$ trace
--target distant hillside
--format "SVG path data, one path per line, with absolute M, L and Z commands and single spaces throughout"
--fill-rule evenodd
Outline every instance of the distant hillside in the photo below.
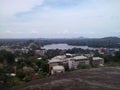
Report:
M 31 42 L 37 41 L 41 46 L 42 46 L 55 43 L 55 44 L 64 43 L 71 45 L 75 45 L 78 46 L 82 45 L 82 46 L 86 45 L 90 47 L 101 47 L 116 48 L 120 48 L 120 38 L 118 37 L 111 37 L 97 38 L 91 38 L 79 37 L 77 38 L 65 38 L 59 39 L 61 38 L 53 39 L 45 38 L 31 39 L 0 39 L 0 45 L 4 45 L 9 44 L 7 45 L 13 44 L 15 45 L 16 43 L 20 44 L 22 43 L 27 45 L 28 44 Z
M 30 82 L 21 86 L 17 87 L 11 90 L 120 90 L 120 67 L 118 68 L 114 68 L 110 67 L 112 68 L 101 68 L 86 70 L 79 70 L 75 71 L 62 74 L 51 76 L 47 78 L 39 80 L 33 81 Z
M 120 38 L 118 37 L 105 37 L 101 39 L 108 40 L 119 40 L 120 42 Z

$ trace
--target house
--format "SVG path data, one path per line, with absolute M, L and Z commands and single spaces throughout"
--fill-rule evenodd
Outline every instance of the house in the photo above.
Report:
M 72 54 L 68 53 L 66 53 L 66 57 L 69 58 L 73 56 Z
M 69 59 L 68 62 L 69 69 L 73 69 L 72 68 L 76 69 L 78 65 L 82 64 L 81 65 L 85 64 L 83 65 L 88 65 L 89 63 L 89 59 L 87 57 L 83 56 L 76 56 L 74 57 Z
M 98 48 L 98 53 L 101 54 L 105 54 L 106 50 L 107 49 L 101 48 L 99 50 Z
M 11 78 L 12 77 L 15 77 L 17 75 L 14 73 L 10 73 Z
M 58 66 L 53 66 L 52 70 L 51 71 L 52 76 L 54 74 L 64 73 L 65 71 L 64 66 L 56 65 Z
M 46 52 L 46 50 L 35 50 L 35 55 L 44 56 Z
M 41 58 L 43 57 L 40 57 L 36 59 L 40 60 L 43 59 Z
M 69 57 L 68 57 L 65 55 L 59 55 L 61 56 L 57 56 L 51 59 L 57 59 L 62 61 L 62 65 L 67 65 L 68 63 L 68 61 L 71 56 Z
M 26 48 L 22 48 L 21 51 L 21 53 L 26 54 L 30 51 Z
M 104 64 L 104 59 L 99 57 L 93 57 L 92 60 L 92 65 L 94 66 L 98 65 L 103 66 Z
M 6 73 L 6 76 L 15 77 L 17 75 L 14 73 Z
M 63 65 L 63 61 L 59 59 L 52 59 L 48 61 L 49 67 L 49 69 L 50 73 L 53 68 L 53 66 Z

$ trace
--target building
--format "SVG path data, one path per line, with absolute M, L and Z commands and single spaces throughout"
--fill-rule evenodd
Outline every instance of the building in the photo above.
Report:
M 65 60 L 66 58 L 66 56 L 64 55 L 58 55 L 60 56 L 56 56 L 51 59 L 54 59 Z
M 83 56 L 76 56 L 72 58 L 70 58 L 68 63 L 69 69 L 73 69 L 71 68 L 77 69 L 77 66 L 80 65 L 89 65 L 89 61 L 90 61 L 87 57 Z
M 73 56 L 72 54 L 68 53 L 66 53 L 66 57 L 69 58 Z
M 99 50 L 98 48 L 98 53 L 101 54 L 105 54 L 106 53 L 106 49 L 104 48 L 100 48 Z
M 58 66 L 53 66 L 52 70 L 51 71 L 52 76 L 54 74 L 64 73 L 65 71 L 64 66 L 56 65 Z
M 46 52 L 46 50 L 35 50 L 35 55 L 42 56 L 44 56 Z
M 97 65 L 102 66 L 104 65 L 104 59 L 99 57 L 93 57 L 92 60 L 92 65 L 95 66 L 99 66 Z
M 48 61 L 49 66 L 49 70 L 51 74 L 55 73 L 56 72 L 54 69 L 55 65 L 56 66 L 61 66 L 66 67 L 66 66 L 70 69 L 77 69 L 78 65 L 90 65 L 94 66 L 98 65 L 103 66 L 104 62 L 104 59 L 99 57 L 93 57 L 94 54 L 86 54 L 85 56 L 83 55 L 77 56 L 73 55 L 75 56 L 68 54 L 68 58 L 66 55 L 57 56 Z M 53 71 L 53 69 L 55 71 L 54 73 Z
M 54 66 L 63 65 L 63 61 L 58 59 L 53 59 L 48 61 L 49 67 L 49 71 L 51 74 L 51 70 L 52 70 Z

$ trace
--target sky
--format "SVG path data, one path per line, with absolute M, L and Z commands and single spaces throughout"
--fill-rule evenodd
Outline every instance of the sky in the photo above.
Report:
M 74 38 L 83 36 L 84 37 L 95 38 L 111 36 L 116 36 L 120 37 L 120 0 L 0 0 L 0 38 Z

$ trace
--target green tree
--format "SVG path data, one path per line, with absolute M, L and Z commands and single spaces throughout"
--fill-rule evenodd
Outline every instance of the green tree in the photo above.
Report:
M 6 63 L 10 65 L 13 64 L 14 64 L 14 60 L 15 60 L 14 56 L 15 55 L 10 52 L 3 50 L 1 51 L 0 52 L 0 59 L 2 59 L 2 62 L 6 62 Z M 4 60 L 5 61 L 3 61 L 3 60 Z
M 20 69 L 21 70 L 17 70 L 16 76 L 20 78 L 21 79 L 23 79 L 25 76 L 26 75 L 25 72 Z
M 7 66 L 3 66 L 5 67 L 0 68 L 0 81 L 3 81 L 5 85 L 6 83 L 7 85 L 7 82 L 9 78 L 9 75 L 12 71 L 13 73 L 12 67 Z
M 120 51 L 118 51 L 117 53 L 116 51 L 114 58 L 116 62 L 120 62 Z

